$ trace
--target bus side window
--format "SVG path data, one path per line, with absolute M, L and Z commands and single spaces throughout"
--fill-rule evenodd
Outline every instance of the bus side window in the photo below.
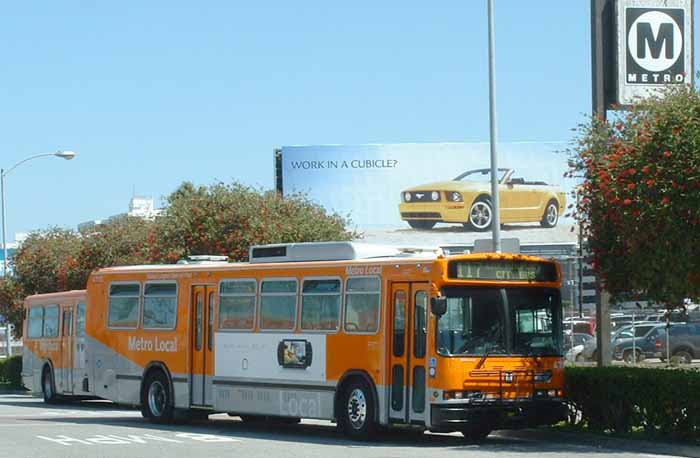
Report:
M 302 296 L 301 330 L 310 330 L 333 331 L 338 330 L 339 324 L 340 307 L 341 297 L 341 283 L 339 279 L 305 279 L 303 283 Z
M 232 280 L 222 281 L 220 285 L 219 300 L 219 329 L 246 330 L 252 330 L 254 326 L 254 321 L 257 292 L 257 281 L 253 279 L 247 280 Z
M 28 338 L 41 338 L 42 336 L 43 325 L 44 311 L 43 307 L 39 306 L 30 307 L 28 317 Z
M 159 283 L 146 283 L 144 290 L 143 323 L 144 329 L 174 329 L 176 326 L 177 310 L 177 284 L 173 282 Z
M 50 305 L 45 307 L 44 314 L 43 329 L 42 333 L 43 337 L 58 337 L 59 329 L 59 305 Z
M 110 285 L 109 298 L 109 305 L 108 326 L 114 328 L 136 328 L 138 324 L 140 308 L 140 283 L 116 283 Z
M 263 281 L 261 287 L 261 295 L 260 328 L 267 330 L 290 330 L 295 328 L 297 301 L 297 279 L 275 279 Z
M 379 326 L 379 313 L 381 297 L 381 281 L 379 277 L 352 277 L 347 279 L 345 297 L 345 319 L 344 328 L 347 333 L 373 333 L 377 331 Z
M 85 317 L 86 309 L 85 303 L 79 303 L 77 307 L 76 331 L 77 336 L 81 337 L 85 336 L 85 323 L 86 315 Z

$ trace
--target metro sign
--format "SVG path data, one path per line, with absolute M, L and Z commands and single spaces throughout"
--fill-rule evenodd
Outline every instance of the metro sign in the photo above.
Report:
M 683 39 L 684 9 L 676 9 L 655 10 L 646 8 L 627 8 L 625 13 L 627 34 L 626 79 L 628 84 L 656 84 L 683 83 L 685 79 L 685 71 L 683 50 L 684 44 Z
M 692 1 L 688 0 L 645 0 L 620 0 L 617 4 L 618 67 L 617 90 L 619 104 L 628 105 L 632 104 L 635 98 L 656 94 L 665 85 L 685 84 L 692 82 Z

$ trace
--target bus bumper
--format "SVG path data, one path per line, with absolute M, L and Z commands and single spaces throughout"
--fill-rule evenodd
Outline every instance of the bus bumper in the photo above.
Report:
M 444 432 L 460 431 L 467 425 L 487 422 L 493 424 L 495 429 L 516 429 L 553 424 L 566 419 L 569 409 L 563 400 L 521 400 L 517 401 L 503 401 L 488 403 L 483 402 L 477 403 L 455 403 L 433 404 L 431 408 L 431 431 Z

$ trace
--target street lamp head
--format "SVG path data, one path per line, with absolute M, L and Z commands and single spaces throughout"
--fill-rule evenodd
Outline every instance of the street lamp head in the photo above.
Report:
M 73 159 L 76 155 L 76 153 L 72 151 L 59 151 L 53 154 L 56 156 L 67 160 L 69 160 Z

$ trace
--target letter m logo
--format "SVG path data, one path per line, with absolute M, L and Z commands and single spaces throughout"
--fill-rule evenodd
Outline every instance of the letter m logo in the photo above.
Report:
M 685 27 L 685 10 L 681 8 L 650 8 L 628 7 L 625 11 L 625 22 L 624 26 L 626 54 L 626 71 L 628 83 L 637 83 L 658 81 L 660 85 L 664 80 L 663 74 L 674 77 L 687 71 L 685 67 L 685 45 L 684 41 Z
M 638 58 L 645 59 L 649 49 L 652 59 L 659 59 L 661 53 L 665 48 L 665 59 L 672 59 L 674 48 L 674 25 L 671 23 L 664 23 L 658 24 L 658 34 L 655 35 L 652 29 L 652 24 L 648 22 L 644 22 L 637 25 L 637 47 L 636 54 Z

